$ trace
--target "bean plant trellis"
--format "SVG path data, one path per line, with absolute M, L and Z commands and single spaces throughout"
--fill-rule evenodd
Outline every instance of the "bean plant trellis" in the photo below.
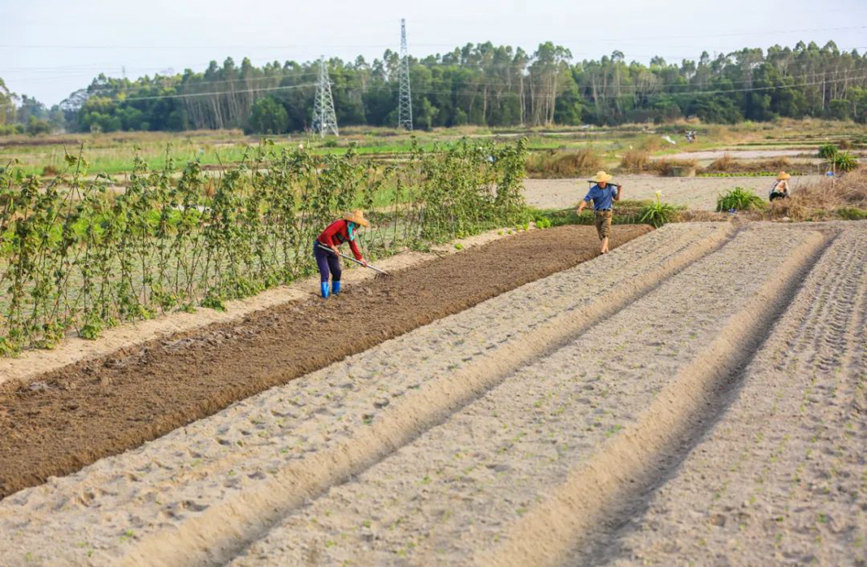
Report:
M 510 226 L 524 219 L 525 209 L 521 193 L 526 147 L 523 141 L 510 145 L 464 141 L 425 152 L 416 145 L 404 161 L 388 166 L 361 158 L 352 147 L 343 155 L 318 156 L 301 149 L 282 148 L 267 140 L 248 149 L 240 162 L 210 173 L 196 160 L 179 167 L 167 157 L 163 169 L 153 170 L 138 158 L 121 189 L 106 175 L 89 173 L 83 152 L 66 156 L 67 171 L 52 180 L 25 175 L 15 162 L 0 168 L 0 354 L 14 353 L 25 347 L 49 347 L 71 331 L 92 339 L 106 327 L 174 310 L 191 310 L 199 306 L 222 308 L 224 300 L 245 297 L 313 272 L 310 247 L 318 231 L 339 214 L 356 207 L 367 210 L 374 228 L 363 232 L 363 244 L 372 258 L 382 257 L 406 247 L 420 248 L 498 226 Z

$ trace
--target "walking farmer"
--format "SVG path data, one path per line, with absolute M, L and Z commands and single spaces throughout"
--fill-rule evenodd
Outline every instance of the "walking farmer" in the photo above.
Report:
M 369 221 L 365 219 L 361 210 L 356 210 L 330 224 L 313 242 L 313 252 L 321 277 L 321 296 L 326 299 L 330 294 L 339 294 L 341 289 L 341 267 L 338 247 L 342 244 L 348 242 L 354 256 L 364 267 L 368 266 L 357 245 L 356 238 L 359 227 L 370 227 Z M 329 294 L 329 273 L 332 280 Z
M 611 176 L 603 171 L 598 171 L 592 182 L 593 184 L 576 211 L 580 215 L 587 204 L 592 200 L 595 214 L 595 224 L 601 243 L 601 253 L 606 254 L 609 250 L 609 241 L 612 218 L 612 209 L 613 201 L 620 201 L 622 185 L 610 184 Z

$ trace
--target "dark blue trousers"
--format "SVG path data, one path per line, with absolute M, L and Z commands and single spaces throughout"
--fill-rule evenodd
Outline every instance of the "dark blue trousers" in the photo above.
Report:
M 314 240 L 313 247 L 314 257 L 320 272 L 321 282 L 328 282 L 330 273 L 334 282 L 339 282 L 341 279 L 342 272 L 338 256 L 319 245 L 317 240 Z

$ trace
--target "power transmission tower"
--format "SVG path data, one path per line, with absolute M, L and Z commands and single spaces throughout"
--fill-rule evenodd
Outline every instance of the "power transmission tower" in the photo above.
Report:
M 314 107 L 312 125 L 313 132 L 319 132 L 321 137 L 325 136 L 326 132 L 332 132 L 335 136 L 339 136 L 336 117 L 331 90 L 330 82 L 324 60 L 324 56 L 320 57 L 320 68 L 319 79 L 314 100 Z
M 405 19 L 401 19 L 401 39 L 399 73 L 399 97 L 398 120 L 398 127 L 402 127 L 412 131 L 413 127 L 409 68 L 409 64 L 405 26 Z

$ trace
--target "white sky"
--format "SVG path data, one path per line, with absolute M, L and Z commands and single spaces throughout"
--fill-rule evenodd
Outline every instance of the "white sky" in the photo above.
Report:
M 166 71 L 203 70 L 211 59 L 221 63 L 229 55 L 238 63 L 247 55 L 257 66 L 269 61 L 311 61 L 322 55 L 350 60 L 361 54 L 370 62 L 388 49 L 399 50 L 400 18 L 406 18 L 409 52 L 414 56 L 442 53 L 471 42 L 519 46 L 532 53 L 540 42 L 551 41 L 570 49 L 575 60 L 595 59 L 619 49 L 629 61 L 648 62 L 653 55 L 661 55 L 671 62 L 698 58 L 704 49 L 712 55 L 746 47 L 793 46 L 799 40 L 814 41 L 821 45 L 833 39 L 840 49 L 867 51 L 867 0 L 619 0 L 439 0 L 435 2 L 383 0 L 316 0 L 311 2 L 264 0 L 0 0 L 0 76 L 12 92 L 34 96 L 51 107 L 76 89 L 86 87 L 98 73 L 119 78 L 124 67 L 129 78 Z

